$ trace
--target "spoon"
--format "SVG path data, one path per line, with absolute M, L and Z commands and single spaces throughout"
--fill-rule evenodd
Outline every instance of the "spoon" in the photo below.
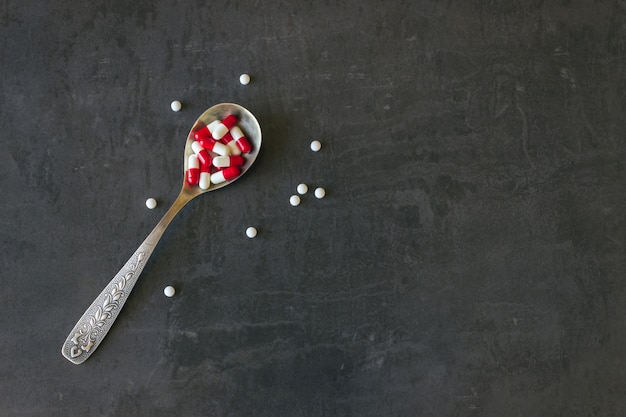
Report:
M 216 190 L 233 182 L 247 171 L 255 160 L 260 150 L 262 139 L 260 127 L 254 115 L 243 107 L 233 103 L 222 103 L 214 106 L 205 111 L 197 120 L 193 126 L 187 138 L 184 154 L 184 172 L 187 172 L 189 155 L 193 153 L 191 145 L 194 140 L 194 132 L 216 120 L 222 120 L 230 114 L 237 116 L 238 120 L 237 124 L 246 135 L 252 146 L 250 153 L 246 154 L 240 175 L 231 180 L 216 184 L 211 184 L 205 191 L 197 186 L 190 186 L 184 178 L 180 193 L 172 205 L 144 241 L 121 269 L 87 309 L 68 336 L 62 348 L 62 355 L 74 364 L 84 363 L 96 349 L 109 331 L 125 303 L 145 265 L 166 229 L 172 220 L 183 207 L 193 199 L 207 192 Z

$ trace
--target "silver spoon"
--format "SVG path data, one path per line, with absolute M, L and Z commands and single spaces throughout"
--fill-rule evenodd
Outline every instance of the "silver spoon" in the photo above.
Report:
M 245 133 L 252 146 L 251 152 L 245 155 L 245 162 L 241 169 L 241 174 L 232 180 L 216 184 L 211 184 L 209 188 L 204 190 L 197 186 L 190 186 L 184 178 L 182 188 L 173 204 L 148 236 L 122 268 L 89 307 L 71 331 L 63 345 L 62 350 L 62 355 L 74 364 L 80 364 L 89 358 L 109 331 L 131 292 L 148 259 L 171 221 L 182 208 L 193 199 L 207 192 L 221 188 L 233 182 L 247 171 L 256 159 L 261 146 L 262 138 L 260 126 L 253 114 L 243 107 L 233 103 L 221 103 L 206 110 L 196 121 L 187 138 L 184 154 L 184 173 L 188 167 L 188 156 L 193 153 L 191 144 L 194 140 L 194 132 L 204 126 L 215 120 L 221 120 L 231 113 L 238 117 L 238 125 Z

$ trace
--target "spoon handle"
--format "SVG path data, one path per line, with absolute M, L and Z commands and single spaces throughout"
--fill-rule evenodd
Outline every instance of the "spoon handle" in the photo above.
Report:
M 183 190 L 167 212 L 144 241 L 121 269 L 87 309 L 68 336 L 62 347 L 62 355 L 74 364 L 81 364 L 90 357 L 111 328 L 125 303 L 154 249 L 171 221 L 185 204 L 193 198 Z

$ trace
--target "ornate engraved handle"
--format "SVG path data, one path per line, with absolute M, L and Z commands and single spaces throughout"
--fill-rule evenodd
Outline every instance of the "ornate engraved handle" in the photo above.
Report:
M 80 364 L 89 358 L 109 331 L 131 292 L 146 263 L 168 225 L 182 207 L 194 197 L 183 190 L 170 208 L 150 234 L 116 275 L 88 308 L 68 336 L 62 348 L 62 355 L 74 364 Z
M 62 349 L 62 353 L 67 359 L 76 364 L 82 363 L 90 356 L 104 338 L 111 327 L 129 296 L 154 247 L 144 242 L 89 307 L 77 323 L 65 342 Z

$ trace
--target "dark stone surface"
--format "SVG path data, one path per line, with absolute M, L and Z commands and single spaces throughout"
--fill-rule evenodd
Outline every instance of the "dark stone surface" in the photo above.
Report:
M 59 1 L 5 0 L 0 7 L 0 263 L 1 267 L 0 414 L 11 416 L 626 416 L 626 226 L 625 145 L 626 117 L 626 3 L 622 1 L 483 1 L 301 2 Z M 263 150 L 252 171 L 234 185 L 194 201 L 172 222 L 111 332 L 90 359 L 77 367 L 61 357 L 60 346 L 76 321 L 157 222 L 179 191 L 184 140 L 195 119 L 208 107 L 224 101 L 243 104 L 257 116 L 264 132 Z M 317 201 L 309 192 L 296 209 L 287 202 L 299 182 L 327 188 L 327 198 Z M 161 290 L 171 283 L 179 289 L 174 299 L 164 297 Z M 249 224 L 260 229 L 256 240 L 244 237 Z M 143 206 L 148 196 L 161 202 L 153 212 Z M 314 138 L 324 142 L 319 154 L 307 148 Z M 169 102 L 181 99 L 184 111 L 171 113 Z M 237 83 L 242 72 L 253 75 L 248 87 Z

